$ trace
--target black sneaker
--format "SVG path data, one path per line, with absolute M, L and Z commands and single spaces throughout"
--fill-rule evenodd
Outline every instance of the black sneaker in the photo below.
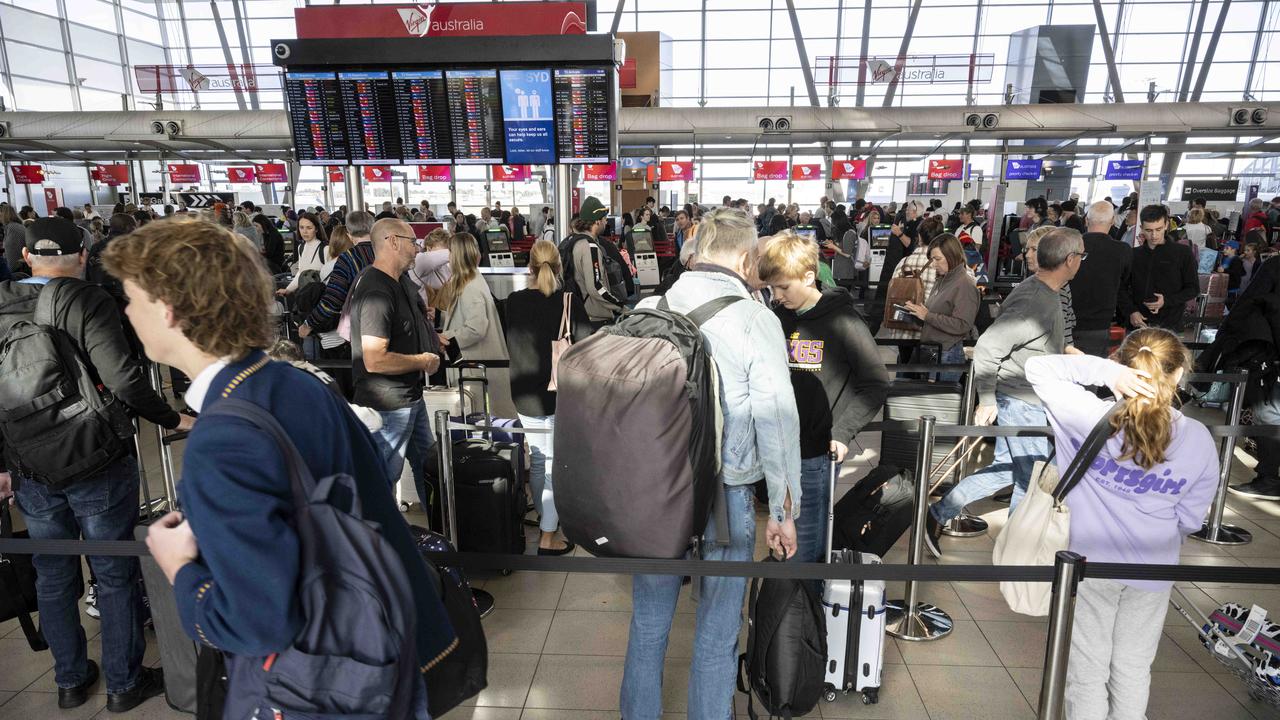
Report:
M 1249 483 L 1229 487 L 1228 491 L 1239 496 L 1258 499 L 1271 500 L 1280 500 L 1280 478 L 1257 478 Z
M 163 694 L 165 689 L 163 672 L 162 668 L 150 668 L 144 667 L 140 669 L 137 682 L 131 690 L 121 693 L 108 693 L 107 705 L 106 709 L 113 713 L 120 713 L 129 711 L 151 698 Z
M 941 558 L 942 554 L 940 546 L 940 539 L 942 535 L 942 524 L 937 521 L 930 510 L 926 514 L 926 525 L 925 544 L 930 553 L 936 558 Z
M 58 706 L 62 709 L 70 709 L 78 707 L 88 701 L 89 691 L 99 680 L 99 666 L 92 660 L 87 660 L 87 677 L 85 681 L 73 688 L 58 688 Z

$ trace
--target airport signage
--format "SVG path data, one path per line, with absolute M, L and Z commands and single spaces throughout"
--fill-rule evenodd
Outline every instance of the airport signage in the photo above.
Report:
M 1117 160 L 1115 161 L 1108 161 L 1104 178 L 1107 180 L 1141 180 L 1143 175 L 1144 160 Z
M 116 164 L 110 165 L 101 165 L 97 166 L 98 178 L 99 181 L 109 186 L 125 185 L 129 183 L 129 170 L 128 165 Z
M 452 166 L 448 165 L 418 165 L 418 178 L 419 182 L 452 182 L 453 179 Z
M 343 168 L 331 166 L 327 170 L 327 174 L 328 182 L 333 183 L 341 183 L 345 181 L 345 172 Z
M 867 160 L 851 160 L 838 160 L 833 162 L 832 169 L 832 180 L 862 180 L 866 178 L 867 168 Z
M 239 184 L 252 184 L 257 182 L 257 174 L 255 168 L 251 167 L 228 167 L 226 171 L 228 183 Z
M 959 180 L 964 178 L 964 164 L 963 160 L 957 159 L 944 159 L 940 160 L 928 160 L 928 180 Z
M 199 183 L 201 178 L 199 166 L 195 164 L 167 164 L 166 169 L 171 183 L 186 184 Z
M 254 169 L 259 183 L 281 183 L 288 182 L 288 177 L 286 165 L 282 163 L 267 163 L 263 164 L 255 164 Z
M 617 163 L 607 163 L 605 164 L 587 164 L 583 166 L 583 181 L 607 181 L 611 182 L 617 179 Z
M 694 181 L 694 175 L 693 163 L 689 161 L 665 161 L 660 164 L 659 180 L 663 182 L 672 181 Z
M 753 180 L 785 180 L 788 176 L 788 164 L 786 160 L 776 161 L 754 161 L 753 166 Z
M 1005 180 L 1039 180 L 1043 173 L 1043 159 L 1034 160 L 1028 159 L 1009 159 L 1006 163 Z
M 532 175 L 532 170 L 531 165 L 494 165 L 492 168 L 492 182 L 519 182 L 531 180 Z
M 505 2 L 500 4 L 455 3 L 376 5 L 340 5 L 301 7 L 294 10 L 297 39 L 332 38 L 365 38 L 559 35 L 586 35 L 587 10 L 584 2 Z
M 364 180 L 371 182 L 392 182 L 393 178 L 390 166 L 380 165 L 374 166 L 367 166 L 363 168 Z
M 14 182 L 18 184 L 41 184 L 45 182 L 45 177 L 43 168 L 39 165 L 12 165 L 11 170 Z
M 220 203 L 230 205 L 235 202 L 235 193 L 222 193 L 176 193 L 177 200 L 186 205 L 186 207 L 193 209 L 206 208 L 211 208 Z
M 822 180 L 822 166 L 819 164 L 798 164 L 792 166 L 791 179 L 794 181 Z
M 1214 200 L 1234 202 L 1239 192 L 1240 182 L 1237 178 L 1232 180 L 1184 180 L 1181 200 L 1190 201 L 1197 197 L 1202 197 L 1208 200 Z
M 840 57 L 829 61 L 829 69 L 839 84 L 858 82 L 874 84 L 891 82 L 932 84 L 951 83 L 987 83 L 991 81 L 995 62 L 995 54 L 966 54 L 954 55 L 921 54 L 901 56 L 867 57 L 863 73 L 857 73 L 857 57 Z M 851 79 L 852 75 L 859 75 L 858 79 Z

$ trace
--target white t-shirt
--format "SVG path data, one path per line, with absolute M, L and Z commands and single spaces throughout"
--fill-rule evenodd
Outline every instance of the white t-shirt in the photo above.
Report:
M 955 233 L 963 245 L 966 235 L 971 239 L 974 246 L 980 249 L 983 245 L 984 237 L 983 227 L 975 223 L 960 226 Z

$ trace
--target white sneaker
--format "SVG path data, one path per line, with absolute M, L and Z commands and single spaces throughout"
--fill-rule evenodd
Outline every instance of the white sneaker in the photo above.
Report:
M 88 616 L 96 619 L 100 619 L 100 612 L 96 606 L 97 598 L 97 591 L 96 584 L 90 583 L 83 602 L 87 605 L 85 612 Z

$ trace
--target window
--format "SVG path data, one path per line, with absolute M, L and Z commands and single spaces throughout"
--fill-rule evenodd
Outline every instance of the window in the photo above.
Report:
M 78 55 L 86 56 L 117 63 L 121 61 L 119 40 L 117 35 L 99 30 L 73 22 L 69 24 L 72 48 Z
M 77 56 L 75 60 L 75 71 L 77 75 L 77 80 L 83 86 L 122 93 L 127 91 L 120 65 Z
M 3 5 L 0 5 L 0 25 L 4 30 L 4 34 L 7 39 L 18 39 L 38 47 L 61 52 L 64 48 L 60 22 L 56 17 Z M 45 8 L 52 4 L 46 2 Z
M 66 83 L 68 79 L 66 58 L 62 53 L 28 44 L 5 40 L 5 48 L 11 63 L 17 60 L 12 69 L 17 74 L 45 80 Z
M 74 110 L 74 102 L 70 85 L 37 81 L 14 76 L 13 81 L 15 100 L 17 110 L 34 111 L 69 111 Z

